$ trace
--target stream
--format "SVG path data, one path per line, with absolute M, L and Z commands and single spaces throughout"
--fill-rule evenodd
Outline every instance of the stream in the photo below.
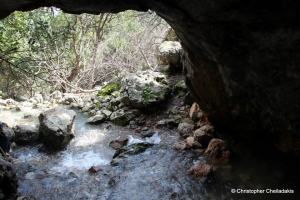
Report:
M 204 158 L 190 151 L 179 151 L 174 148 L 175 144 L 180 140 L 176 130 L 158 130 L 147 142 L 154 143 L 153 147 L 147 149 L 144 153 L 130 156 L 120 161 L 118 166 L 111 166 L 110 163 L 115 151 L 108 146 L 110 141 L 114 140 L 120 135 L 130 135 L 130 144 L 147 140 L 141 138 L 132 130 L 122 127 L 115 126 L 110 123 L 104 123 L 100 125 L 93 125 L 85 124 L 87 116 L 77 111 L 75 122 L 75 138 L 65 150 L 57 152 L 45 153 L 37 151 L 41 145 L 31 146 L 18 146 L 12 149 L 11 157 L 16 168 L 19 181 L 19 196 L 31 200 L 123 200 L 159 200 L 176 199 L 180 200 L 233 199 L 284 199 L 294 199 L 293 196 L 256 195 L 250 194 L 232 194 L 231 189 L 243 188 L 247 189 L 256 188 L 262 183 L 266 184 L 275 183 L 274 187 L 269 185 L 273 189 L 278 186 L 276 177 L 266 173 L 271 170 L 268 168 L 259 175 L 258 170 L 247 164 L 261 179 L 255 181 L 247 180 L 247 173 L 243 181 L 223 183 L 212 177 L 204 183 L 185 173 L 195 163 L 200 161 Z M 24 119 L 22 113 L 13 111 L 3 111 L 0 116 L 2 120 L 12 127 L 17 124 L 37 124 L 38 111 L 29 118 Z M 241 172 L 246 167 L 242 165 L 237 171 Z M 97 171 L 93 173 L 88 171 L 92 167 Z M 261 188 L 267 188 L 267 185 L 260 185 Z M 281 189 L 295 189 L 293 188 L 277 188 Z M 275 173 L 280 175 L 281 171 Z

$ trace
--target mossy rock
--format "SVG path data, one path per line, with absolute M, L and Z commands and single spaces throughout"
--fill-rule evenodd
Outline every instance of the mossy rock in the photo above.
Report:
M 108 84 L 102 88 L 102 90 L 98 92 L 97 96 L 101 96 L 105 97 L 110 95 L 114 92 L 120 90 L 121 87 L 120 83 L 110 83 Z

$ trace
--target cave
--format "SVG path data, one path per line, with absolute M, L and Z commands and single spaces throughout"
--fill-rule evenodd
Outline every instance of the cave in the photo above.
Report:
M 178 35 L 185 52 L 185 65 L 183 71 L 186 83 L 194 99 L 207 114 L 209 119 L 220 133 L 228 134 L 250 146 L 257 146 L 256 142 L 266 145 L 292 156 L 299 157 L 300 141 L 299 133 L 300 121 L 300 71 L 298 66 L 300 62 L 299 58 L 300 52 L 300 25 L 298 21 L 300 14 L 298 10 L 299 1 L 292 0 L 262 1 L 255 0 L 251 1 L 231 0 L 218 1 L 214 0 L 197 0 L 175 1 L 155 0 L 151 1 L 137 0 L 88 1 L 70 0 L 50 0 L 46 1 L 34 0 L 1 0 L 0 18 L 4 18 L 14 11 L 27 11 L 42 7 L 48 7 L 53 6 L 61 9 L 65 12 L 76 14 L 85 13 L 98 14 L 102 12 L 110 12 L 114 13 L 130 9 L 140 11 L 152 10 L 168 22 Z

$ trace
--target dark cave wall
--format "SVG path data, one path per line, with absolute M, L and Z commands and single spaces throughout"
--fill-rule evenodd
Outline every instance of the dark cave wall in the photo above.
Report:
M 295 0 L 268 0 L 262 1 L 254 0 L 250 1 L 242 0 L 187 0 L 183 1 L 175 0 L 171 2 L 167 1 L 125 0 L 98 1 L 92 0 L 87 1 L 73 0 L 51 0 L 47 1 L 31 0 L 0 0 L 0 18 L 4 17 L 15 10 L 28 10 L 43 6 L 56 6 L 69 13 L 82 13 L 117 12 L 128 9 L 133 9 L 143 11 L 150 9 L 155 11 L 169 23 L 176 31 L 186 52 L 189 63 L 185 67 L 186 82 L 194 97 L 204 111 L 209 112 L 209 118 L 213 123 L 217 130 L 235 132 L 239 134 L 267 134 L 265 139 L 270 141 L 283 151 L 292 152 L 297 156 L 300 145 L 299 139 L 300 119 L 300 72 L 299 68 L 300 42 L 300 24 L 297 20 L 300 14 L 299 2 Z

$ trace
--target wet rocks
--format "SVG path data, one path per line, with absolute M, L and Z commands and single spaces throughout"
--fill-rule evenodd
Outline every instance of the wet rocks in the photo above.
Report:
M 194 125 L 192 124 L 186 123 L 188 122 L 183 122 L 184 123 L 180 123 L 178 126 L 178 131 L 181 137 L 186 138 L 190 136 L 192 136 L 194 128 Z
M 126 111 L 123 109 L 121 109 L 116 111 L 111 114 L 110 119 L 115 125 L 121 126 L 125 126 L 129 124 L 131 120 L 138 116 L 139 112 L 136 110 L 132 110 Z
M 224 140 L 213 138 L 209 143 L 204 155 L 206 158 L 206 159 L 215 164 L 218 164 L 223 165 L 227 163 L 228 163 L 230 154 L 229 148 L 227 142 L 223 141 Z
M 203 182 L 205 182 L 206 178 L 211 175 L 213 171 L 213 167 L 205 162 L 201 162 L 199 163 L 198 163 L 192 166 L 187 172 L 187 174 L 192 175 L 196 178 L 200 179 Z
M 1 154 L 0 157 L 0 199 L 16 199 L 17 190 L 18 186 L 18 182 L 16 174 L 16 172 L 13 165 L 5 159 L 2 159 Z
M 127 146 L 117 150 L 114 155 L 113 158 L 123 158 L 127 156 L 128 155 L 135 155 L 143 152 L 148 148 L 153 146 L 155 144 L 153 144 L 146 142 L 142 142 L 140 143 L 136 143 L 129 146 Z
M 66 147 L 75 136 L 74 135 L 73 124 L 74 126 L 74 120 L 76 116 L 75 112 L 71 110 L 68 110 L 62 107 L 58 107 L 46 111 L 40 114 L 39 117 L 40 124 L 39 131 L 39 139 L 47 146 L 55 150 L 60 150 Z
M 86 123 L 89 124 L 100 124 L 106 120 L 106 116 L 102 114 L 98 114 L 100 115 L 96 115 L 87 119 Z
M 202 128 L 195 130 L 194 133 L 194 137 L 196 141 L 197 141 L 205 147 L 207 147 L 210 141 L 213 137 L 213 134 L 206 132 L 208 131 L 202 130 L 205 128 L 200 129 Z
M 116 150 L 121 148 L 125 146 L 126 145 L 128 141 L 128 137 L 123 135 L 121 136 L 120 136 L 116 139 L 110 142 L 109 145 L 110 147 Z
M 27 125 L 18 125 L 13 128 L 15 133 L 15 143 L 20 145 L 24 145 L 33 144 L 37 142 L 38 142 L 39 133 L 39 129 L 35 126 Z
M 186 149 L 190 148 L 194 148 L 198 149 L 203 147 L 201 143 L 200 144 L 197 140 L 196 141 L 194 137 L 187 137 L 186 140 Z

